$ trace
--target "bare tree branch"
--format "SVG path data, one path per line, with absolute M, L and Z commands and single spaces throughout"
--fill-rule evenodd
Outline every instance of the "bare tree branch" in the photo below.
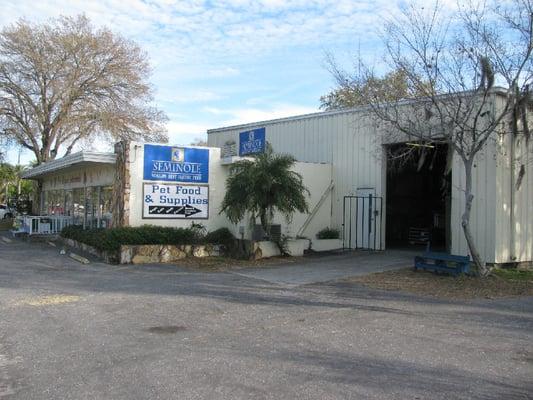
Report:
M 381 126 L 387 143 L 415 140 L 422 143 L 447 143 L 462 161 L 465 169 L 465 208 L 462 218 L 463 231 L 472 256 L 482 274 L 487 273 L 470 230 L 470 212 L 473 203 L 472 170 L 476 156 L 513 116 L 515 126 L 522 120 L 523 129 L 527 131 L 526 104 L 529 100 L 529 86 L 533 80 L 532 54 L 533 50 L 533 6 L 531 0 L 511 0 L 502 4 L 495 2 L 459 5 L 457 12 L 443 11 L 437 2 L 430 8 L 413 5 L 404 8 L 403 14 L 386 22 L 382 34 L 386 50 L 386 61 L 391 72 L 401 71 L 408 82 L 408 87 L 416 89 L 415 99 L 395 98 L 383 99 L 376 90 L 361 91 L 359 101 L 368 107 L 370 113 Z M 368 82 L 375 77 L 371 68 L 361 60 L 356 71 L 348 73 L 337 66 L 330 66 L 336 82 Z M 496 83 L 504 86 L 496 89 Z

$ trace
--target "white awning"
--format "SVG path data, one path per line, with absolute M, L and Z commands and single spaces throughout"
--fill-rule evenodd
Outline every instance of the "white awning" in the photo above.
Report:
M 115 164 L 116 160 L 116 156 L 114 153 L 88 152 L 83 151 L 77 153 L 71 154 L 62 158 L 54 160 L 44 163 L 22 173 L 21 177 L 25 179 L 36 179 L 48 174 L 72 167 L 81 164 Z

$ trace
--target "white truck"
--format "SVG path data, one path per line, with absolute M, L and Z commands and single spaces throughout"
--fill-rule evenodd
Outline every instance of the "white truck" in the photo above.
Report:
M 13 218 L 15 213 L 14 212 L 11 208 L 4 204 L 0 204 L 0 219 L 4 219 Z

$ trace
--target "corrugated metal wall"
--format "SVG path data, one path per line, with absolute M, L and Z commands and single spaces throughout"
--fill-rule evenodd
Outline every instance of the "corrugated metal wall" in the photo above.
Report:
M 208 146 L 222 147 L 226 141 L 233 140 L 238 143 L 238 132 L 266 126 L 266 140 L 270 142 L 276 152 L 290 153 L 300 161 L 332 163 L 333 169 L 333 178 L 335 186 L 332 200 L 332 226 L 342 230 L 343 196 L 353 195 L 358 187 L 373 187 L 386 205 L 386 167 L 381 140 L 369 116 L 362 111 L 354 110 L 345 112 L 321 113 L 230 128 L 223 128 L 209 131 Z M 509 166 L 504 163 L 506 144 L 490 141 L 485 150 L 477 157 L 473 175 L 475 198 L 472 213 L 471 228 L 482 256 L 487 263 L 508 262 L 510 229 L 506 191 L 509 186 Z M 519 261 L 532 261 L 533 242 L 533 153 L 528 153 L 523 145 L 520 150 L 523 161 L 529 163 L 527 172 L 515 202 L 517 221 L 517 238 L 516 251 Z M 452 206 L 451 219 L 452 253 L 467 255 L 468 251 L 461 227 L 461 218 L 464 208 L 464 170 L 460 158 L 454 157 L 452 177 Z M 385 215 L 382 215 L 381 238 L 385 240 Z
M 501 140 L 502 144 L 501 151 L 497 153 L 497 169 L 496 202 L 496 223 L 495 230 L 497 239 L 496 246 L 496 262 L 529 261 L 533 260 L 533 140 L 527 141 L 523 135 L 518 135 L 515 141 L 515 151 L 514 174 L 511 167 L 511 135 L 505 135 Z M 521 184 L 517 187 L 519 172 L 523 164 L 525 173 L 522 178 Z M 514 224 L 511 223 L 511 207 L 514 207 Z M 512 244 L 513 240 L 510 236 L 514 225 L 514 248 Z M 514 190 L 514 200 L 511 194 Z
M 496 164 L 495 159 L 496 149 L 494 143 L 490 142 L 485 150 L 479 153 L 475 160 L 472 176 L 474 198 L 471 213 L 471 230 L 478 249 L 485 262 L 495 263 L 495 229 L 496 219 L 495 215 L 496 201 Z M 452 207 L 451 218 L 452 254 L 465 255 L 469 254 L 461 223 L 462 215 L 465 208 L 465 197 L 464 193 L 465 181 L 465 175 L 463 163 L 459 156 L 454 155 L 452 174 Z
M 343 199 L 345 195 L 353 195 L 359 187 L 375 187 L 376 196 L 383 196 L 384 190 L 383 171 L 381 146 L 368 117 L 361 112 L 342 112 L 313 114 L 305 118 L 283 120 L 252 126 L 248 128 L 239 128 L 220 131 L 208 134 L 208 146 L 222 147 L 227 140 L 235 140 L 238 144 L 238 136 L 239 132 L 257 127 L 266 126 L 266 139 L 273 147 L 274 151 L 292 154 L 298 161 L 329 163 L 333 166 L 333 179 L 335 186 L 333 190 L 332 205 L 332 226 L 342 231 L 343 215 Z M 377 235 L 382 237 L 384 243 L 383 229 L 377 226 Z M 384 216 L 381 222 L 385 223 Z
M 517 260 L 533 260 L 533 137 L 528 142 L 524 136 L 521 136 L 516 146 L 516 161 L 515 176 L 512 183 L 516 186 L 520 166 L 524 165 L 525 174 L 522 179 L 521 185 L 517 190 L 515 196 L 515 228 L 516 234 L 515 255 Z

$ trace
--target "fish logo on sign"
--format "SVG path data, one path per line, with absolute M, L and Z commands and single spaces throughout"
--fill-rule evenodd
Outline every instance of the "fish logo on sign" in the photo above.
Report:
M 181 148 L 176 147 L 172 148 L 172 154 L 171 158 L 172 162 L 176 162 L 180 163 L 184 162 L 184 148 Z

